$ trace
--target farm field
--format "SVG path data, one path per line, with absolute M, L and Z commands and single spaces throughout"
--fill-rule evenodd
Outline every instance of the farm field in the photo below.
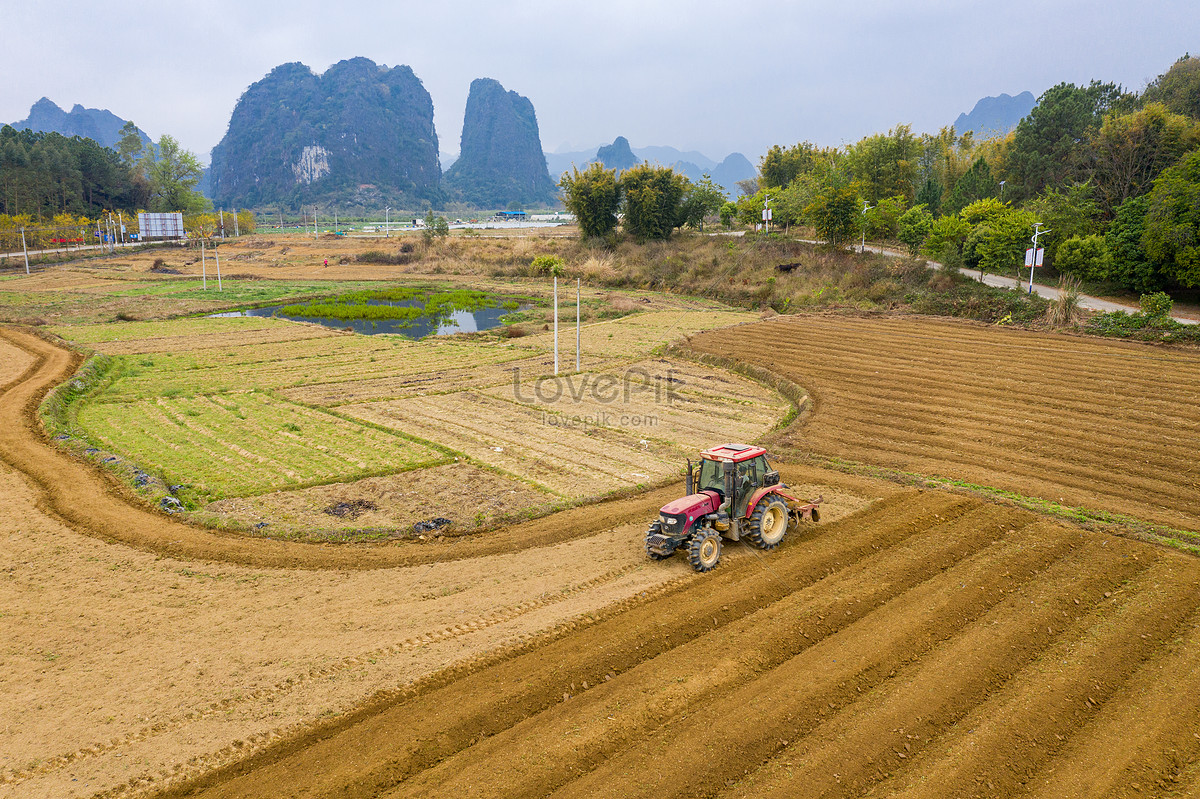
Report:
M 415 341 L 392 335 L 364 336 L 288 320 L 232 317 L 59 326 L 54 332 L 104 356 L 95 383 L 69 420 L 70 442 L 138 482 L 141 494 L 154 503 L 181 501 L 187 516 L 197 522 L 253 530 L 261 535 L 317 539 L 408 535 L 413 524 L 433 518 L 449 518 L 459 533 L 547 511 L 552 507 L 675 479 L 684 460 L 717 436 L 755 440 L 782 419 L 792 406 L 775 392 L 726 371 L 644 357 L 706 326 L 747 322 L 753 314 L 674 309 L 645 311 L 584 325 L 579 374 L 554 379 L 553 341 L 544 334 L 519 338 L 433 338 Z M 403 474 L 462 460 L 470 479 L 451 482 L 445 469 L 418 478 L 433 495 L 453 494 L 457 515 L 422 515 L 429 502 L 387 503 L 385 512 L 377 500 L 402 494 Z M 574 349 L 559 354 L 564 373 L 574 368 Z M 360 485 L 366 478 L 390 478 Z
M 681 797 L 914 796 L 1200 796 L 1200 642 L 1200 559 L 1138 537 L 1197 544 L 1196 404 L 1200 360 L 1195 351 L 1018 331 L 924 318 L 729 314 L 726 330 L 702 331 L 703 302 L 661 295 L 586 332 L 582 373 L 555 377 L 544 331 L 514 339 L 376 340 L 272 320 L 200 319 L 56 325 L 55 332 L 109 358 L 76 418 L 151 461 L 216 432 L 205 452 L 271 459 L 270 468 L 212 469 L 212 500 L 186 518 L 149 508 L 124 481 L 46 440 L 37 409 L 46 391 L 68 381 L 84 358 L 52 338 L 0 326 L 0 719 L 0 799 L 193 797 L 612 796 Z M 728 541 L 718 569 L 698 576 L 680 556 L 652 563 L 641 547 L 646 522 L 683 488 L 670 479 L 694 448 L 737 436 L 764 439 L 784 479 L 803 497 L 823 496 L 821 523 L 796 529 L 770 554 Z M 793 420 L 790 402 L 734 371 L 701 366 L 665 343 L 686 338 L 689 349 L 784 377 L 809 395 Z M 274 263 L 285 242 L 248 256 L 237 269 L 296 279 L 326 242 L 312 242 L 302 262 Z M 440 514 L 483 522 L 471 535 L 390 536 L 386 532 Z M 403 440 L 419 469 L 374 475 L 381 446 Z M 318 519 L 332 532 L 315 543 L 270 529 L 311 527 Z M 325 423 L 331 454 L 294 445 Z M 602 417 L 616 389 L 629 420 L 655 418 L 654 426 Z M 599 483 L 619 491 L 617 500 L 571 506 Z M 1070 523 L 1124 512 L 1117 525 Z M 357 280 L 364 268 L 350 263 L 332 278 Z M 662 486 L 630 492 L 643 473 Z M 353 462 L 357 479 L 329 479 Z M 573 341 L 560 355 L 573 368 Z
M 1200 465 L 1194 455 L 1200 435 L 1200 352 L 1058 335 L 1046 335 L 930 319 L 804 316 L 772 319 L 754 327 L 751 335 L 714 332 L 697 334 L 689 342 L 694 350 L 754 363 L 802 384 L 812 397 L 813 409 L 778 438 L 777 444 L 803 452 L 992 487 L 1060 505 L 1121 514 L 1179 530 L 1200 533 Z

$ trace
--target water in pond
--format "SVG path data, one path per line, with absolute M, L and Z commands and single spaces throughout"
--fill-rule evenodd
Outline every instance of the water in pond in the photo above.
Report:
M 341 330 L 350 329 L 362 334 L 398 334 L 411 338 L 488 330 L 501 326 L 503 316 L 516 310 L 510 302 L 503 308 L 496 299 L 496 304 L 465 310 L 444 306 L 428 314 L 398 319 L 379 318 L 371 319 L 299 314 L 283 310 L 294 311 L 297 306 L 284 304 L 212 314 L 213 317 L 236 317 L 240 316 L 273 317 L 320 324 Z M 426 297 L 399 300 L 370 299 L 360 305 L 425 309 Z M 528 304 L 521 304 L 520 309 L 529 308 Z

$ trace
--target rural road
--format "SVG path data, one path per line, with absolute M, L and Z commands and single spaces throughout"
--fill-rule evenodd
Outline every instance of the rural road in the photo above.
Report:
M 1083 308 L 1103 312 L 1123 311 L 1128 312 L 1139 311 L 1138 307 L 1114 302 L 1089 295 L 1079 294 L 1079 305 Z M 1028 290 L 1029 285 L 1028 281 L 987 273 L 982 273 L 982 282 L 990 286 L 1010 289 L 1015 288 Z M 1033 289 L 1038 295 L 1051 300 L 1057 300 L 1061 292 L 1055 287 L 1034 283 Z M 890 257 L 904 257 L 903 253 L 873 245 L 867 245 L 866 250 Z M 959 269 L 960 273 L 975 279 L 981 279 L 979 271 L 964 267 Z M 1200 320 L 1174 315 L 1175 320 L 1183 324 L 1199 324 Z M 927 265 L 936 268 L 945 268 L 939 262 L 927 261 Z

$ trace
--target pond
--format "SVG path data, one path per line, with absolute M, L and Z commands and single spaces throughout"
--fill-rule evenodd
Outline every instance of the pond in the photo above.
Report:
M 316 300 L 301 304 L 281 304 L 212 314 L 213 317 L 235 317 L 239 316 L 272 317 L 314 323 L 342 330 L 349 329 L 362 334 L 397 334 L 416 339 L 427 336 L 482 331 L 502 326 L 506 315 L 532 306 L 531 302 L 493 296 L 482 292 L 458 290 L 442 292 L 418 289 L 387 289 L 369 292 L 357 292 L 329 299 Z

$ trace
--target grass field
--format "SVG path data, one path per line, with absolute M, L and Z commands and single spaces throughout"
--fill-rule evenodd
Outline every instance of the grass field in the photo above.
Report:
M 255 391 L 117 403 L 101 402 L 86 405 L 80 414 L 80 423 L 105 449 L 123 454 L 144 468 L 162 473 L 165 482 L 185 484 L 209 500 L 248 495 L 436 465 L 450 460 L 443 451 Z

